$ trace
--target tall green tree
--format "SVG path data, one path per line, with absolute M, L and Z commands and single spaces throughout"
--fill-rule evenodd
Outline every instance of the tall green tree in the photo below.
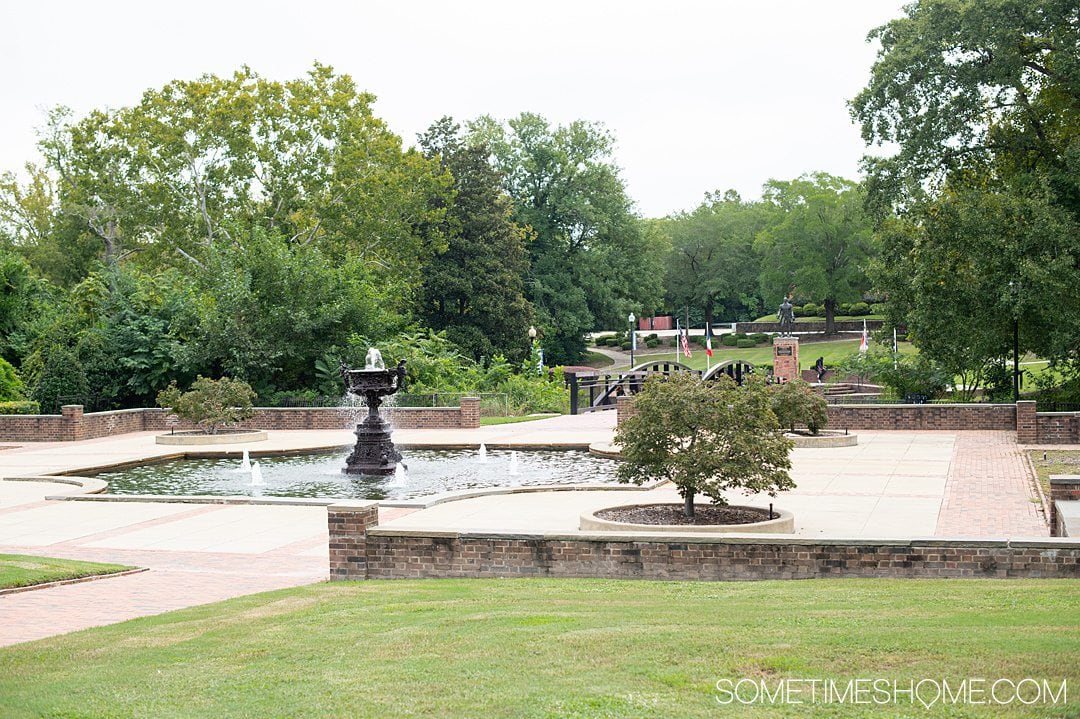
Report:
M 540 115 L 524 113 L 504 124 L 486 116 L 469 124 L 472 138 L 489 145 L 495 167 L 504 177 L 504 186 L 514 203 L 514 221 L 536 235 L 529 245 L 531 273 L 526 284 L 526 295 L 538 312 L 544 333 L 544 347 L 553 363 L 573 361 L 583 356 L 585 332 L 603 327 L 623 326 L 628 311 L 649 312 L 659 303 L 662 290 L 663 246 L 634 213 L 623 182 L 611 158 L 615 139 L 600 125 L 579 121 L 554 128 Z
M 692 212 L 677 214 L 663 223 L 670 238 L 671 248 L 667 269 L 666 292 L 669 301 L 676 307 L 687 305 L 697 307 L 703 311 L 707 325 L 712 327 L 715 313 L 719 308 L 728 318 L 735 319 L 738 313 L 755 313 L 760 310 L 759 287 L 759 260 L 753 249 L 754 237 L 764 228 L 765 216 L 758 204 L 745 202 L 732 189 L 722 195 L 715 193 L 708 195 L 703 203 Z
M 905 7 L 905 15 L 869 33 L 882 44 L 868 84 L 852 101 L 851 110 L 868 144 L 897 147 L 892 155 L 866 158 L 871 196 L 879 206 L 907 206 L 929 192 L 931 196 L 958 172 L 1004 177 L 1034 173 L 1043 177 L 1052 194 L 1052 203 L 1080 214 L 1080 8 L 1074 0 L 919 0 Z
M 441 237 L 417 228 L 438 223 L 443 209 L 429 202 L 430 196 L 449 191 L 450 176 L 415 150 L 403 150 L 401 142 L 372 111 L 374 96 L 359 91 L 352 79 L 317 63 L 305 78 L 284 82 L 268 80 L 245 67 L 230 77 L 205 76 L 147 91 L 138 104 L 113 110 L 97 110 L 80 119 L 61 107 L 53 112 L 41 148 L 49 169 L 59 179 L 55 192 L 55 212 L 78 220 L 81 233 L 99 242 L 99 256 L 108 266 L 128 257 L 145 267 L 201 267 L 216 242 L 242 245 L 255 227 L 282 236 L 297 245 L 315 245 L 337 259 L 352 256 L 362 261 L 360 268 L 392 299 L 416 284 L 422 263 L 442 247 Z
M 895 149 L 890 155 L 866 158 L 871 205 L 886 219 L 881 230 L 883 253 L 876 281 L 886 293 L 893 321 L 907 321 L 920 348 L 955 373 L 980 378 L 1011 352 L 1013 326 L 1019 324 L 1021 352 L 1031 350 L 1058 363 L 1068 364 L 1080 349 L 1076 291 L 1080 266 L 1080 242 L 1076 230 L 1080 210 L 1080 5 L 1064 0 L 920 0 L 905 7 L 905 14 L 870 33 L 882 43 L 867 86 L 851 103 L 866 142 Z M 976 307 L 981 318 L 968 321 Z
M 529 270 L 526 232 L 512 221 L 512 203 L 502 187 L 502 178 L 489 162 L 490 150 L 482 144 L 467 144 L 457 123 L 445 116 L 420 137 L 420 144 L 427 158 L 438 160 L 453 176 L 455 192 L 447 207 L 440 233 L 447 241 L 447 249 L 433 257 L 423 268 L 423 285 L 420 291 L 419 315 L 428 326 L 445 330 L 447 338 L 457 343 L 474 360 L 501 354 L 516 362 L 523 358 L 530 346 L 527 331 L 533 319 L 532 307 L 524 296 L 524 282 Z
M 826 333 L 834 333 L 836 306 L 842 302 L 858 301 L 871 286 L 866 271 L 875 249 L 870 218 L 864 213 L 864 192 L 858 183 L 824 173 L 815 173 L 790 181 L 770 180 L 765 186 L 762 199 L 771 214 L 768 226 L 756 238 L 754 246 L 761 263 L 761 289 L 766 301 L 777 304 L 788 294 L 823 302 L 826 314 Z

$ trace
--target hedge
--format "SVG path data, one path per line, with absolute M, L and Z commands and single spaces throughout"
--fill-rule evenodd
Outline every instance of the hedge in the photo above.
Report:
M 753 348 L 757 344 L 754 340 L 747 338 L 743 339 L 738 339 L 736 346 L 739 348 Z
M 36 415 L 40 414 L 40 403 L 36 401 L 8 401 L 4 402 L 0 402 L 0 414 L 7 415 Z

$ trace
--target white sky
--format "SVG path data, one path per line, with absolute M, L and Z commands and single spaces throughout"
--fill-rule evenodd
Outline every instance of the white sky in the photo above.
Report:
M 616 161 L 641 214 L 649 217 L 696 206 L 707 191 L 735 188 L 745 197 L 758 197 L 763 181 L 819 170 L 855 178 L 864 147 L 845 105 L 866 82 L 877 48 L 864 40 L 868 30 L 902 14 L 903 0 L 658 0 L 426 1 L 420 0 L 329 2 L 324 0 L 243 2 L 193 0 L 174 2 L 0 0 L 0 171 L 15 170 L 36 157 L 34 129 L 44 124 L 46 108 L 64 103 L 80 114 L 96 107 L 117 107 L 136 103 L 144 89 L 210 72 L 224 76 L 246 63 L 262 75 L 282 80 L 302 76 L 316 59 L 354 77 L 359 87 L 379 97 L 374 110 L 409 144 L 432 122 L 447 113 L 460 121 L 487 113 L 503 119 L 530 110 L 560 124 L 579 118 L 605 123 L 617 137 Z

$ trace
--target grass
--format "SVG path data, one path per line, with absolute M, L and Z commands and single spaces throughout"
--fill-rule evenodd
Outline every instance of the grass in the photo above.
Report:
M 801 678 L 908 680 L 1028 677 L 1076 686 L 1080 679 L 1080 584 L 1074 581 L 976 580 L 815 580 L 794 582 L 704 583 L 537 579 L 529 580 L 436 580 L 317 584 L 206 605 L 0 650 L 0 715 L 6 717 L 251 716 L 446 717 L 845 717 L 981 717 L 1078 716 L 1075 688 L 1070 706 L 944 706 L 926 710 L 918 705 L 717 705 L 717 680 Z
M 824 362 L 827 368 L 834 367 L 841 361 L 858 351 L 860 339 L 821 341 L 809 341 L 800 337 L 800 369 L 809 369 L 813 367 L 818 357 L 824 357 Z M 714 340 L 712 364 L 729 360 L 738 359 L 760 365 L 773 363 L 772 344 L 765 344 L 752 348 L 743 349 L 725 346 Z M 693 368 L 704 370 L 706 366 L 706 356 L 704 347 L 691 344 L 692 357 L 688 359 L 680 351 L 678 361 L 688 365 Z M 675 359 L 675 348 L 666 348 L 663 352 L 650 351 L 645 353 L 638 352 L 635 359 L 637 364 L 654 359 Z M 899 352 L 906 354 L 918 352 L 911 343 L 902 342 L 898 344 Z
M 558 415 L 554 413 L 547 413 L 545 414 L 539 414 L 519 416 L 503 416 L 481 417 L 480 422 L 481 426 L 499 425 L 533 421 L 547 418 Z
M 62 580 L 109 574 L 132 569 L 128 566 L 24 555 L 13 555 L 1 554 L 0 559 L 0 589 L 20 587 Z
M 1037 477 L 1045 496 L 1049 499 L 1050 493 L 1049 476 L 1059 474 L 1069 474 L 1073 475 L 1080 474 L 1080 451 L 1072 450 L 1030 450 L 1029 452 Z

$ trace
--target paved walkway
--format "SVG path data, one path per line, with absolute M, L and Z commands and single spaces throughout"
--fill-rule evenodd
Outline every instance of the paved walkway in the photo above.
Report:
M 79 491 L 68 485 L 34 482 L 0 482 L 0 551 L 123 563 L 151 568 L 138 574 L 0 597 L 0 646 L 256 592 L 324 580 L 328 574 L 325 508 L 307 506 L 45 501 L 46 496 Z M 1012 432 L 861 432 L 858 447 L 795 451 L 793 474 L 799 487 L 770 501 L 796 513 L 797 532 L 805 536 L 1047 536 L 1046 526 L 1030 494 L 1030 468 Z M 394 527 L 575 531 L 581 511 L 630 500 L 638 491 L 513 494 L 444 503 L 421 511 L 383 507 L 379 523 Z M 400 430 L 394 438 L 403 445 L 514 446 L 577 445 L 610 441 L 614 427 L 613 411 L 468 430 Z M 156 445 L 150 432 L 71 443 L 29 443 L 0 451 L 0 477 L 32 476 L 176 454 L 177 448 Z M 270 432 L 268 441 L 248 446 L 254 450 L 288 450 L 349 445 L 353 435 L 345 431 Z M 670 487 L 639 494 L 672 497 Z M 242 446 L 221 445 L 212 449 L 241 453 Z M 759 504 L 771 499 L 759 496 L 750 500 Z
M 990 536 L 1045 535 L 1048 531 L 1041 504 L 1036 498 L 1033 473 L 1024 449 L 1017 445 L 1015 432 L 972 432 L 957 433 L 957 441 L 936 531 L 939 536 Z

